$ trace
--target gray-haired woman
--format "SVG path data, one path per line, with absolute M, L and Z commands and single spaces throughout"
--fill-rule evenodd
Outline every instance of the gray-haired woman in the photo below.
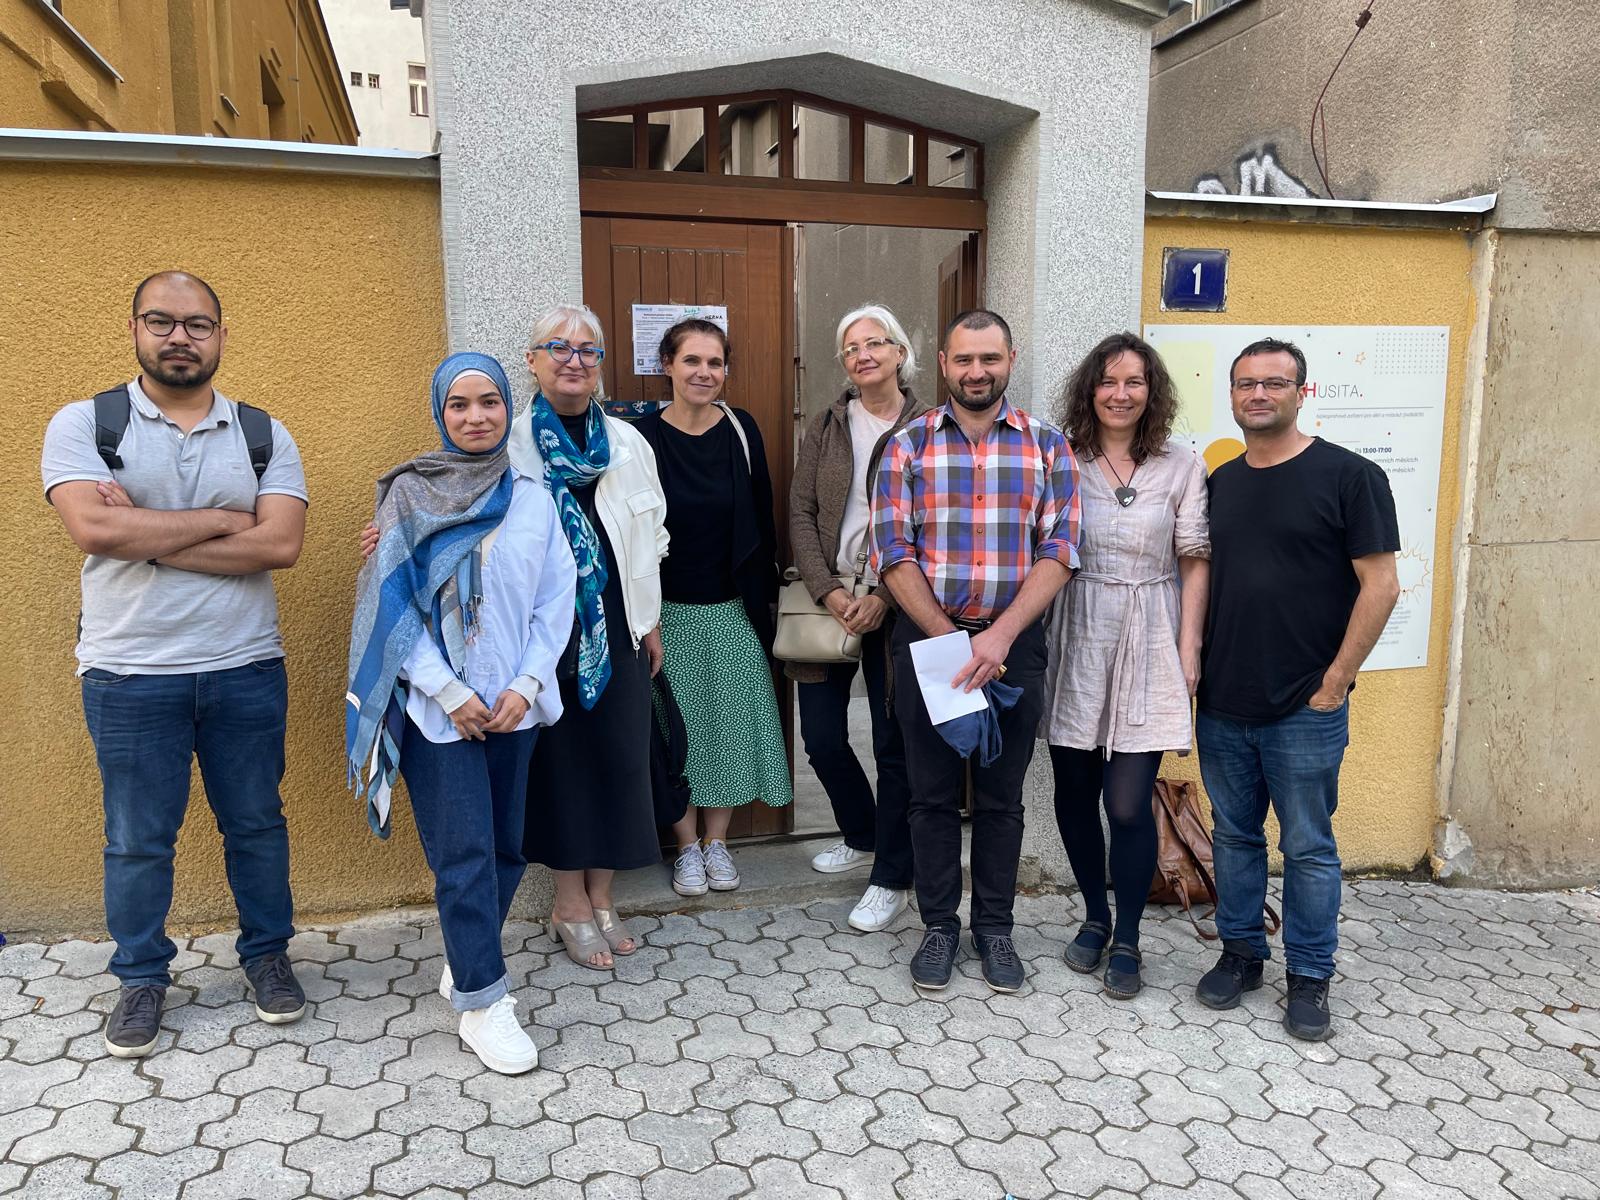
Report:
M 849 700 L 857 664 L 787 664 L 786 673 L 797 682 L 802 735 L 808 759 L 830 799 L 841 839 L 812 859 L 815 870 L 831 873 L 872 865 L 868 888 L 848 918 L 852 927 L 865 931 L 883 930 L 906 906 L 913 880 L 912 853 L 907 814 L 910 792 L 900 728 L 888 711 L 886 643 L 893 617 L 887 589 L 880 586 L 870 567 L 870 485 L 888 435 L 930 408 L 910 390 L 916 357 L 903 327 L 887 307 L 871 304 L 846 313 L 836 329 L 836 345 L 849 385 L 836 402 L 810 420 L 803 438 L 791 488 L 790 528 L 795 564 L 813 599 L 826 606 L 843 628 L 862 635 L 861 666 L 870 706 L 877 777 L 877 798 L 849 741 Z M 865 594 L 853 598 L 838 576 L 853 576 L 862 552 L 869 552 Z

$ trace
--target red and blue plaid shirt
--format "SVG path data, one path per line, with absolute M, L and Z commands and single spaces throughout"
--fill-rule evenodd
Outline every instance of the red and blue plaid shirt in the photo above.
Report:
M 1048 558 L 1077 569 L 1081 507 L 1078 466 L 1062 432 L 1002 401 L 991 430 L 975 445 L 960 428 L 949 402 L 906 426 L 886 443 L 872 499 L 872 534 L 878 575 L 904 560 L 917 562 L 943 610 L 956 619 L 987 620 L 997 617 L 1014 600 L 1034 562 Z

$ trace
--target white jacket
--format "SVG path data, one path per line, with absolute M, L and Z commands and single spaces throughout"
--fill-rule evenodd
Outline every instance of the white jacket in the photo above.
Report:
M 622 585 L 627 620 L 635 650 L 643 637 L 659 626 L 661 606 L 660 561 L 667 553 L 669 538 L 665 525 L 666 505 L 652 448 L 627 422 L 604 415 L 611 453 L 610 464 L 596 488 L 596 506 L 609 539 Z M 508 450 L 512 466 L 544 484 L 544 462 L 534 442 L 530 404 L 514 417 Z

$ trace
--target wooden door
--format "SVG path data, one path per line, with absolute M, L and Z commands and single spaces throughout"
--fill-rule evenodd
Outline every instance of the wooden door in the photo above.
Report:
M 959 313 L 977 307 L 981 293 L 979 265 L 980 237 L 976 233 L 970 235 L 941 262 L 938 272 L 939 334 L 942 339 L 943 332 Z
M 632 315 L 633 304 L 714 304 L 727 306 L 731 355 L 725 400 L 753 415 L 761 432 L 774 493 L 780 562 L 788 563 L 787 506 L 794 454 L 793 237 L 787 226 L 583 216 L 582 225 L 584 297 L 605 325 L 608 351 L 603 368 L 607 393 L 614 402 L 669 401 L 671 388 L 663 376 L 636 375 Z M 775 810 L 757 802 L 736 812 L 729 836 L 746 837 L 788 832 L 793 824 L 792 806 Z M 787 681 L 776 671 L 774 680 L 791 764 L 793 759 L 792 704 Z

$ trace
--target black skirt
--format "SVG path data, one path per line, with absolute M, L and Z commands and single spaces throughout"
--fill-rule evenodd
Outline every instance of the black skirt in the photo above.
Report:
M 643 649 L 633 650 L 621 583 L 607 533 L 599 521 L 590 487 L 575 493 L 599 536 L 608 566 L 608 580 L 603 597 L 612 676 L 592 709 L 581 707 L 575 678 L 560 681 L 564 716 L 538 736 L 529 773 L 524 851 L 529 861 L 556 870 L 606 869 L 627 870 L 658 864 L 662 858 L 655 821 L 650 770 L 651 687 L 648 656 Z

